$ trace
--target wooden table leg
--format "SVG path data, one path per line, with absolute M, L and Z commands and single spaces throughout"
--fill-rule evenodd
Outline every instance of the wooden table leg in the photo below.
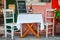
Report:
M 28 28 L 23 34 L 21 37 L 25 37 L 29 31 L 31 29 Z M 34 24 L 29 25 L 32 27 L 33 25 Z
M 22 33 L 24 34 L 20 37 L 22 37 L 26 36 L 29 31 L 31 30 L 33 34 L 37 37 L 39 37 L 39 36 L 34 30 L 32 27 L 33 27 L 33 24 L 29 25 L 28 23 L 27 25 L 29 28 L 24 32 L 26 33 Z
M 34 26 L 31 27 L 28 23 L 27 25 L 32 32 L 36 37 L 39 37 L 38 33 L 36 33 L 32 27 Z

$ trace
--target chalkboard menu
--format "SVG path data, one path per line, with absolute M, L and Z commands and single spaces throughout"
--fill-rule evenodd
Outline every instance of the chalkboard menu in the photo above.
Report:
M 18 1 L 18 9 L 19 13 L 26 13 L 26 5 L 25 1 Z
M 41 0 L 41 2 L 51 2 L 51 0 Z

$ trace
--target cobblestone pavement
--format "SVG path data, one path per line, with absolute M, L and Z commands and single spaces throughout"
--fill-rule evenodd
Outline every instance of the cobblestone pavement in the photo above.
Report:
M 52 36 L 47 38 L 45 37 L 36 38 L 35 36 L 27 36 L 23 38 L 20 38 L 20 36 L 14 36 L 14 40 L 60 40 L 60 36 L 56 36 L 52 37 Z M 6 39 L 3 35 L 3 37 L 0 37 L 0 40 L 11 40 L 11 37 L 9 35 Z

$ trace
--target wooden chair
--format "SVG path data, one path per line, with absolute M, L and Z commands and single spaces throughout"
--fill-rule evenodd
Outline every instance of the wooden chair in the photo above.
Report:
M 48 9 L 46 8 L 45 20 L 45 24 L 43 25 L 46 25 L 46 39 L 48 36 L 48 34 L 52 34 L 53 37 L 54 35 L 54 14 L 53 13 L 55 9 Z M 48 19 L 52 20 L 53 21 L 48 21 Z M 49 29 L 49 26 L 53 26 L 51 27 Z M 49 30 L 52 30 L 50 33 Z
M 9 29 L 11 34 L 11 37 L 13 40 L 14 32 L 18 30 L 14 30 L 14 27 L 18 25 L 14 22 L 14 11 L 11 9 L 4 9 L 3 12 L 4 16 L 4 20 L 5 32 L 5 37 L 7 37 L 8 31 Z M 12 22 L 7 22 L 8 19 L 9 21 L 12 20 Z M 10 26 L 10 29 L 9 28 Z

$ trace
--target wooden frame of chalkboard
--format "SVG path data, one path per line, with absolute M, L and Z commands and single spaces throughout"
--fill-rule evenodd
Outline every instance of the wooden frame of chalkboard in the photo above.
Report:
M 27 13 L 26 8 L 26 1 L 23 1 L 17 0 L 17 6 L 18 14 L 21 13 Z

